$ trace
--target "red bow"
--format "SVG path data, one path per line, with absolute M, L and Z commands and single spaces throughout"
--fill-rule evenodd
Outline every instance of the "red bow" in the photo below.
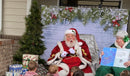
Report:
M 54 14 L 52 14 L 51 18 L 53 19 L 57 19 L 56 15 Z
M 66 7 L 65 10 L 69 10 L 69 12 L 72 12 L 73 8 L 71 7 Z
M 116 25 L 120 26 L 120 23 L 119 25 L 118 20 L 113 20 L 112 23 L 113 23 L 113 27 L 117 26 Z

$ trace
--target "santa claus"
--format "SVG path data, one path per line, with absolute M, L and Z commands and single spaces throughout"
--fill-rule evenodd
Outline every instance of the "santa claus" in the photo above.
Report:
M 85 76 L 94 76 L 94 72 L 95 73 L 92 67 L 91 62 L 91 57 L 88 46 L 87 46 L 86 42 L 80 39 L 79 36 L 79 35 L 76 29 L 75 28 L 71 28 L 65 31 L 65 40 L 57 43 L 57 45 L 52 51 L 50 57 L 47 62 L 48 65 L 55 64 L 59 66 L 59 75 L 62 76 L 70 76 L 70 69 L 74 66 L 78 66 L 85 74 Z

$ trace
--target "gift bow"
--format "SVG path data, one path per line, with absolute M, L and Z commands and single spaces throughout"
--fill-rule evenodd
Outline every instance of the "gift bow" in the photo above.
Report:
M 54 14 L 52 14 L 51 18 L 53 19 L 57 19 L 56 15 Z
M 120 26 L 120 23 L 119 25 L 118 20 L 113 20 L 112 23 L 113 23 L 113 27 L 117 26 L 116 25 Z
M 73 8 L 71 7 L 66 7 L 65 10 L 69 10 L 69 12 L 72 12 Z
M 124 40 L 123 38 L 124 42 L 128 42 L 129 41 L 129 37 L 127 36 L 125 36 Z

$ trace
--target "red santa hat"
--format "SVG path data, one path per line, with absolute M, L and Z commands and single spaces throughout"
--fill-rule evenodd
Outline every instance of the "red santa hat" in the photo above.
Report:
M 128 33 L 125 31 L 121 30 L 117 32 L 116 36 L 118 36 L 124 38 L 126 37 L 124 36 L 128 36 Z
M 79 45 L 82 45 L 82 41 L 81 43 L 80 38 L 78 32 L 75 28 L 71 28 L 65 31 L 65 35 L 68 34 L 74 34 L 75 35 Z

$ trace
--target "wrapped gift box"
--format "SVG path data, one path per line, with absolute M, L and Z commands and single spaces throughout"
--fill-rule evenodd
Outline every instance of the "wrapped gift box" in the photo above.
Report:
M 22 68 L 22 64 L 11 64 L 13 65 L 9 65 L 9 72 L 6 72 L 6 76 L 24 76 L 25 72 L 26 74 L 27 69 Z
M 24 76 L 27 70 L 28 69 L 22 69 L 22 71 L 20 72 L 6 72 L 6 76 Z
M 13 73 L 11 72 L 6 72 L 6 76 L 13 76 Z
M 21 75 L 22 76 L 21 73 L 17 72 L 6 72 L 6 76 L 20 76 Z
M 38 55 L 27 54 L 23 54 L 23 61 L 22 65 L 23 63 L 23 68 L 27 68 L 28 66 L 29 61 L 32 60 L 36 62 L 37 64 L 38 62 Z
M 22 64 L 12 64 L 14 65 L 9 65 L 9 72 L 21 72 L 22 70 Z
M 22 76 L 24 76 L 27 70 L 28 72 L 28 69 L 26 69 L 22 68 L 22 72 L 19 74 Z

